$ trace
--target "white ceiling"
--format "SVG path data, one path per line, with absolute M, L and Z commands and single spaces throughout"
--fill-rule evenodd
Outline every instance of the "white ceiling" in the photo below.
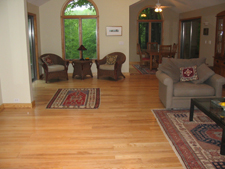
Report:
M 37 6 L 40 6 L 49 1 L 51 0 L 28 0 L 26 1 Z
M 175 11 L 179 13 L 190 11 L 197 9 L 203 8 L 220 4 L 225 3 L 225 0 L 159 0 L 162 6 L 171 6 L 171 8 Z M 49 1 L 51 0 L 28 0 L 26 1 L 37 6 L 40 6 Z M 151 1 L 151 4 L 154 1 L 156 3 L 159 1 L 155 0 L 139 0 L 141 1 L 139 2 L 144 1 Z

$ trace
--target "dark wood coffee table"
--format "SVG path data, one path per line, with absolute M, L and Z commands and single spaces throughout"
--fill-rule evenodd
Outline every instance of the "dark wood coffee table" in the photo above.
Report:
M 225 119 L 223 118 L 221 118 L 221 113 L 222 115 L 223 111 L 222 107 L 218 106 L 218 105 L 211 102 L 211 100 L 217 100 L 223 102 L 225 102 L 225 98 L 193 98 L 195 99 L 191 99 L 190 114 L 189 120 L 192 121 L 193 121 L 194 110 L 194 106 L 195 106 L 210 118 L 218 125 L 222 128 L 222 135 L 221 144 L 220 153 L 221 155 L 225 155 Z

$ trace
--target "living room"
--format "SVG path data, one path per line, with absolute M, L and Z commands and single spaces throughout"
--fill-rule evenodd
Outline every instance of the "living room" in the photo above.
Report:
M 71 78 L 72 66 L 69 67 L 69 81 L 58 81 L 46 84 L 44 80 L 38 80 L 32 83 L 30 75 L 29 52 L 26 30 L 26 20 L 27 12 L 36 14 L 37 18 L 38 38 L 38 51 L 39 55 L 46 53 L 55 53 L 62 57 L 61 26 L 61 10 L 67 0 L 51 0 L 39 6 L 28 3 L 24 0 L 2 0 L 0 4 L 1 13 L 0 17 L 2 22 L 1 29 L 2 34 L 1 43 L 1 57 L 4 61 L 0 63 L 1 67 L 0 86 L 0 120 L 2 139 L 1 154 L 4 159 L 0 164 L 1 168 L 129 168 L 184 168 L 180 162 L 160 128 L 155 118 L 151 113 L 151 109 L 164 109 L 158 95 L 158 80 L 154 75 L 134 76 L 129 75 L 129 62 L 138 58 L 136 53 L 137 33 L 135 32 L 138 13 L 146 6 L 154 7 L 157 1 L 140 1 L 135 0 L 123 1 L 116 0 L 110 1 L 94 0 L 99 12 L 99 59 L 112 52 L 118 51 L 126 54 L 126 61 L 121 69 L 127 78 L 116 81 L 96 78 L 97 67 L 93 64 L 92 69 L 94 77 L 83 80 Z M 179 13 L 171 8 L 164 9 L 165 24 L 164 29 L 164 44 L 179 43 L 179 23 L 181 19 L 201 17 L 200 57 L 207 57 L 206 62 L 209 66 L 213 66 L 213 60 L 215 44 L 216 15 L 225 9 L 225 2 L 218 0 L 216 5 L 205 6 L 201 7 L 196 4 L 196 9 Z M 58 88 L 89 88 L 94 87 L 101 89 L 101 103 L 99 109 L 91 110 L 46 110 L 45 106 Z M 109 37 L 104 34 L 106 26 L 122 26 L 122 36 L 116 37 Z M 209 36 L 203 36 L 203 28 L 209 28 Z M 161 5 L 173 5 L 165 0 L 161 0 Z M 166 16 L 170 18 L 172 22 L 166 20 Z M 203 5 L 212 3 L 209 1 Z M 31 109 L 24 109 L 31 106 Z M 208 25 L 203 24 L 208 21 Z M 13 105 L 17 109 L 12 109 Z

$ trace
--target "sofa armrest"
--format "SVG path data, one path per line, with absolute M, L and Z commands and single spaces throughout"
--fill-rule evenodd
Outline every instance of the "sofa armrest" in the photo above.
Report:
M 159 70 L 156 72 L 156 76 L 161 83 L 168 86 L 169 85 L 173 85 L 173 81 L 171 77 L 170 77 L 166 74 Z
M 225 83 L 225 78 L 222 76 L 218 74 L 214 74 L 214 75 L 210 77 L 210 78 L 205 81 L 205 83 L 213 87 L 214 87 L 215 91 L 215 96 L 217 97 L 221 97 L 222 95 L 222 90 L 223 86 Z
M 171 77 L 170 77 L 166 74 L 161 71 L 157 71 L 156 74 L 157 79 L 158 77 L 159 83 L 159 97 L 161 101 L 165 107 L 167 109 L 171 109 L 172 107 L 173 88 L 174 87 L 173 85 L 173 81 Z

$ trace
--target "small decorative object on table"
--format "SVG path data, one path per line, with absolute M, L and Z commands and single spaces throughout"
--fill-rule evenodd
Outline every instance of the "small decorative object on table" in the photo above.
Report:
M 82 45 L 76 50 L 80 50 L 81 52 L 81 59 L 79 60 L 84 60 L 83 57 L 83 50 L 88 50 Z
M 219 103 L 222 101 L 215 99 L 211 100 L 212 103 L 215 103 L 213 104 L 219 107 L 220 107 Z
M 223 118 L 225 117 L 225 102 L 220 102 L 219 104 L 223 109 L 222 113 L 221 113 L 220 117 Z
M 217 105 L 215 106 L 222 108 L 223 111 L 221 112 L 220 117 L 220 118 L 224 118 L 225 116 L 225 102 L 222 102 L 218 100 L 214 99 L 210 101 L 213 103 L 215 104 L 213 105 Z

